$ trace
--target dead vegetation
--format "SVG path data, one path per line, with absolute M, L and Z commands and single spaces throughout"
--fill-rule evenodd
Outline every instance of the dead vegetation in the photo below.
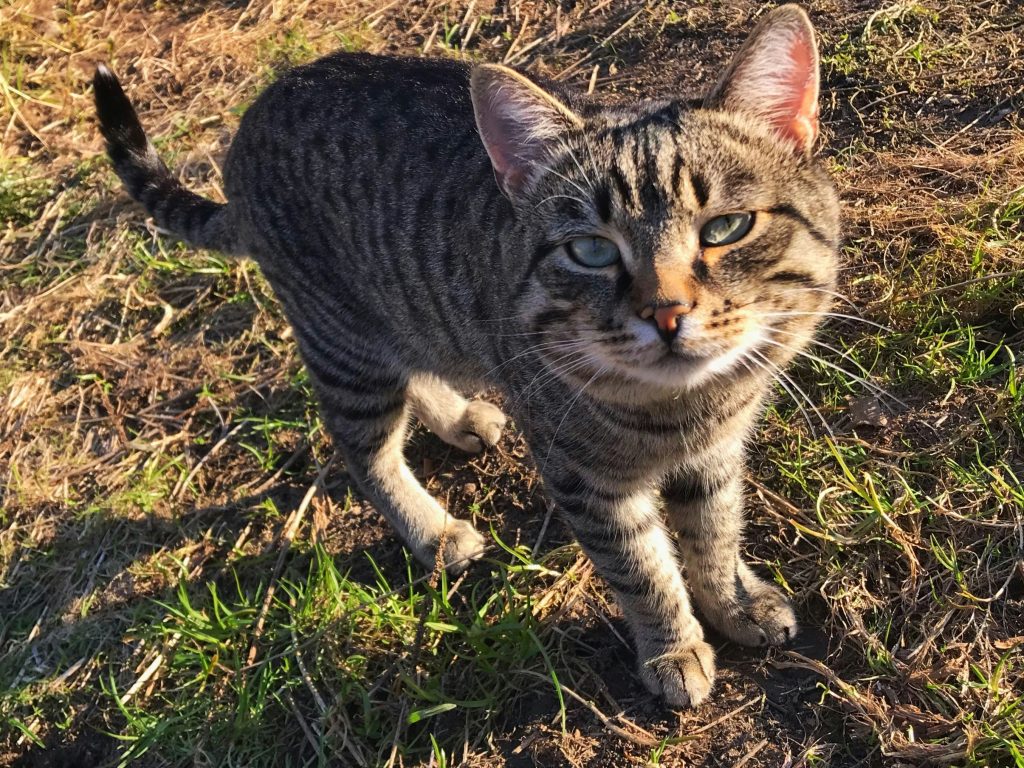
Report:
M 321 427 L 285 323 L 256 266 L 186 249 L 160 237 L 124 195 L 101 157 L 87 85 L 94 62 L 107 61 L 122 76 L 162 154 L 198 192 L 219 197 L 218 165 L 242 109 L 280 69 L 337 48 L 504 61 L 613 99 L 669 89 L 692 92 L 711 80 L 762 8 L 750 2 L 319 1 L 50 3 L 16 0 L 0 8 L 0 114 L 3 133 L 0 207 L 0 765 L 687 765 L 814 766 L 1024 765 L 1024 365 L 1024 127 L 1021 122 L 1024 14 L 1013 2 L 810 3 L 823 42 L 825 155 L 844 197 L 847 238 L 844 295 L 816 354 L 793 374 L 832 432 L 781 394 L 760 430 L 750 480 L 751 556 L 794 594 L 806 631 L 795 649 L 762 655 L 718 643 L 723 679 L 711 703 L 696 712 L 668 712 L 637 685 L 623 627 L 600 582 L 549 512 L 520 441 L 510 436 L 496 452 L 470 461 L 423 434 L 409 448 L 414 465 L 433 493 L 495 535 L 494 557 L 454 585 L 437 581 L 408 564 L 393 536 L 349 488 Z

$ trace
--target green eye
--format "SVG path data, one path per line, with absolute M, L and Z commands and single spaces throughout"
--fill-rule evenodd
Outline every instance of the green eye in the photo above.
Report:
M 738 212 L 715 217 L 704 224 L 700 231 L 700 241 L 702 246 L 723 246 L 732 244 L 740 240 L 750 232 L 754 219 L 752 213 Z
M 620 258 L 619 248 L 611 241 L 600 237 L 584 237 L 571 240 L 566 247 L 571 258 L 580 265 L 590 268 L 603 268 L 616 263 Z

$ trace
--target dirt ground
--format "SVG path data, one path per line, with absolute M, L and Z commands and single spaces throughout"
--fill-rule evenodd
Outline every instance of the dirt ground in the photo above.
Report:
M 715 694 L 697 711 L 672 712 L 638 685 L 625 626 L 607 591 L 549 509 L 521 439 L 511 430 L 496 450 L 471 458 L 418 431 L 407 454 L 430 491 L 496 538 L 491 556 L 454 584 L 441 584 L 410 561 L 376 513 L 355 493 L 324 432 L 282 313 L 254 264 L 190 250 L 162 236 L 122 191 L 101 154 L 88 85 L 95 62 L 108 61 L 122 78 L 161 154 L 194 190 L 219 198 L 219 167 L 242 110 L 278 72 L 336 48 L 498 61 L 620 101 L 644 94 L 697 94 L 712 81 L 768 4 L 738 0 L 459 1 L 46 2 L 16 0 L 1 4 L 0 350 L 0 766 L 190 765 L 493 766 L 1024 766 L 1024 254 L 1024 9 L 1018 2 L 807 2 L 822 45 L 822 157 L 840 189 L 844 206 L 843 295 L 815 353 L 791 374 L 818 412 L 805 418 L 783 390 L 759 427 L 749 475 L 749 556 L 793 595 L 804 630 L 792 648 L 760 653 L 714 638 L 721 668 Z

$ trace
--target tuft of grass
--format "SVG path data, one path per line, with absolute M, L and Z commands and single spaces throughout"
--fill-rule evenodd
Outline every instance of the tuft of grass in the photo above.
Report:
M 54 195 L 52 180 L 46 177 L 23 175 L 11 168 L 0 169 L 0 219 L 10 227 L 21 227 L 35 220 L 39 215 L 45 202 Z
M 463 593 L 442 576 L 435 582 L 416 578 L 408 561 L 403 582 L 396 585 L 371 558 L 367 561 L 375 577 L 370 584 L 341 571 L 323 547 L 316 545 L 293 561 L 265 615 L 259 610 L 269 584 L 246 590 L 235 568 L 197 590 L 188 588 L 185 567 L 169 600 L 158 603 L 162 616 L 138 642 L 140 677 L 111 675 L 103 681 L 104 696 L 123 718 L 121 763 L 126 764 L 157 748 L 164 760 L 183 761 L 213 744 L 232 743 L 234 759 L 245 765 L 273 765 L 306 730 L 316 735 L 322 760 L 382 765 L 393 753 L 408 761 L 457 752 L 467 735 L 501 722 L 504 701 L 525 691 L 558 691 L 555 661 L 564 675 L 579 667 L 572 654 L 583 647 L 572 634 L 557 633 L 540 620 L 536 597 L 555 585 L 574 584 L 572 574 L 551 566 L 579 566 L 573 551 L 553 551 L 546 565 L 532 560 L 523 547 L 502 547 L 506 559 L 491 561 L 492 575 Z M 161 685 L 147 702 L 137 702 L 140 682 L 158 675 L 181 682 L 173 686 Z M 256 661 L 249 661 L 261 616 L 265 619 Z M 167 714 L 152 717 L 154 706 Z

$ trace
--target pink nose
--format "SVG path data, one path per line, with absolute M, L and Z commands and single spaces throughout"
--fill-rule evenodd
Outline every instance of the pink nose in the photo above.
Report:
M 688 304 L 677 303 L 669 306 L 658 307 L 654 311 L 654 316 L 658 329 L 664 333 L 674 334 L 677 330 L 679 317 L 687 314 L 692 310 L 692 305 Z

